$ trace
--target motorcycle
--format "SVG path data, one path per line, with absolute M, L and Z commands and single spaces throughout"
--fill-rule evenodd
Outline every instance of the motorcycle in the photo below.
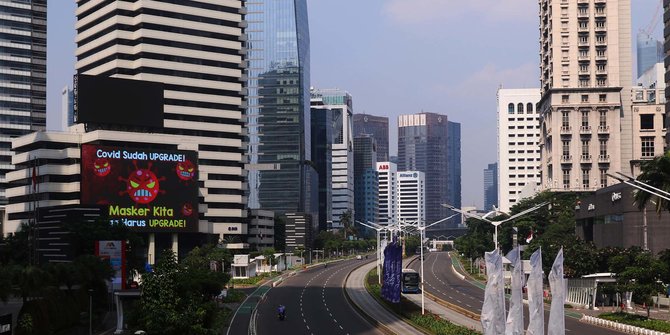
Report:
M 284 309 L 283 306 L 278 309 L 278 319 L 281 321 L 285 320 L 286 315 L 285 308 Z

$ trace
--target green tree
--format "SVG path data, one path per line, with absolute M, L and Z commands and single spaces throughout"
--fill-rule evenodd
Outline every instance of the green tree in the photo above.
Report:
M 636 180 L 670 193 L 670 151 L 667 151 L 664 155 L 658 156 L 651 160 L 645 161 L 641 163 L 641 173 Z M 664 199 L 647 192 L 641 191 L 636 191 L 634 195 L 635 202 L 640 209 L 644 208 L 648 202 L 654 199 L 656 210 L 659 215 L 664 211 L 670 211 L 670 202 Z
M 0 266 L 0 301 L 6 303 L 12 292 L 12 268 L 8 266 Z
M 32 297 L 39 297 L 42 291 L 48 282 L 47 273 L 39 267 L 31 265 L 29 266 L 14 266 L 13 273 L 13 284 L 16 286 L 24 304 Z
M 668 269 L 667 265 L 662 261 L 653 257 L 651 253 L 638 247 L 632 247 L 624 250 L 621 254 L 611 257 L 609 261 L 611 271 L 617 273 L 617 289 L 622 292 L 628 291 L 633 292 L 633 300 L 637 303 L 644 303 L 649 307 L 651 304 L 651 297 L 664 291 L 664 287 L 661 282 L 662 278 L 667 275 Z
M 357 229 L 354 225 L 353 216 L 353 214 L 351 210 L 347 210 L 340 215 L 340 222 L 343 227 L 344 227 L 345 239 L 348 239 L 349 236 L 356 236 L 357 234 Z

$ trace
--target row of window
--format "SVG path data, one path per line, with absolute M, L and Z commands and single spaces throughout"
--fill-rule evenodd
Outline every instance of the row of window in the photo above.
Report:
M 594 180 L 592 185 L 591 180 L 591 169 L 585 168 L 587 169 L 581 169 L 581 187 L 587 189 L 596 186 L 598 181 L 599 181 L 599 187 L 602 188 L 607 186 L 608 178 L 607 174 L 608 170 L 603 168 L 604 169 L 599 169 L 599 180 Z M 571 169 L 562 169 L 562 185 L 564 189 L 570 189 L 571 177 Z
M 519 114 L 524 114 L 524 104 L 519 102 L 516 106 L 516 113 Z M 533 104 L 529 102 L 525 104 L 526 108 L 526 113 L 528 114 L 532 114 L 534 109 Z M 509 103 L 508 106 L 508 113 L 511 114 L 515 114 L 515 104 L 513 103 Z

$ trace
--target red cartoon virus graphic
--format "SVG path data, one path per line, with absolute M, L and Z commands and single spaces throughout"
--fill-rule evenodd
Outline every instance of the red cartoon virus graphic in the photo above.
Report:
M 196 172 L 195 166 L 191 161 L 187 160 L 186 160 L 182 162 L 178 162 L 176 166 L 176 173 L 179 179 L 183 181 L 189 181 L 193 179 L 195 175 L 195 170 Z
M 107 176 L 110 172 L 111 170 L 111 166 L 107 158 L 98 158 L 94 161 L 93 168 L 94 174 L 101 177 Z
M 193 213 L 193 207 L 191 203 L 184 203 L 182 207 L 182 214 L 185 216 L 191 216 Z
M 119 180 L 126 182 L 126 190 L 118 193 L 121 195 L 127 193 L 133 201 L 139 204 L 147 204 L 153 201 L 159 193 L 164 194 L 165 190 L 160 190 L 160 182 L 166 179 L 163 177 L 159 178 L 150 170 L 152 165 L 150 161 L 146 169 L 138 168 L 137 161 L 132 161 L 135 166 L 135 170 L 131 172 L 128 179 L 119 176 Z

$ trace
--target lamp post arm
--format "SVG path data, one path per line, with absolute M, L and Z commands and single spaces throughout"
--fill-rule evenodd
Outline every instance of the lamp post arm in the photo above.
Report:
M 631 186 L 635 188 L 651 194 L 659 197 L 668 201 L 670 201 L 670 196 L 658 193 L 653 190 L 655 188 L 651 186 L 631 178 L 631 180 L 635 181 L 635 183 L 617 176 L 607 173 L 607 175 L 619 181 Z M 653 188 L 651 190 L 645 187 Z M 668 192 L 666 192 L 661 190 L 661 192 L 666 193 Z

